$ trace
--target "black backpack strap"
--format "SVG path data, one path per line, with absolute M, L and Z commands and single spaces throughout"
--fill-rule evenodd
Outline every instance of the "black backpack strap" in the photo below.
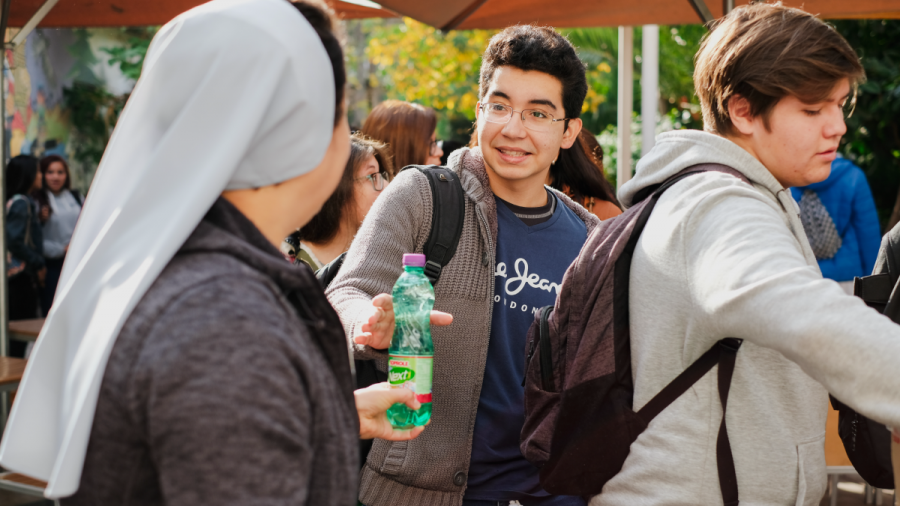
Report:
M 320 283 L 323 289 L 327 288 L 336 276 L 346 258 L 347 252 L 344 252 L 329 263 L 315 271 L 315 276 Z
M 455 254 L 462 231 L 465 213 L 464 191 L 457 175 L 447 167 L 412 165 L 403 169 L 416 168 L 428 179 L 432 193 L 433 205 L 431 230 L 423 249 L 426 259 L 425 273 L 432 285 L 436 285 L 441 275 L 442 270 L 450 261 Z
M 735 468 L 726 426 L 725 416 L 727 408 L 727 401 L 737 353 L 743 341 L 735 338 L 726 338 L 718 342 L 664 388 L 636 413 L 647 424 L 664 409 L 690 388 L 715 365 L 719 363 L 718 378 L 718 387 L 723 413 L 717 440 L 717 462 L 720 485 L 725 506 L 738 506 L 738 489 Z
M 554 306 L 546 306 L 540 309 L 539 337 L 540 355 L 540 369 L 542 384 L 542 389 L 547 392 L 556 392 L 553 375 L 552 348 L 550 340 L 549 318 Z

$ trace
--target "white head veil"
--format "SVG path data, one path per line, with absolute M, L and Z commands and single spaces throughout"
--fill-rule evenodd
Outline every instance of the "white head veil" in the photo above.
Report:
M 101 382 L 111 349 L 127 317 L 223 190 L 260 187 L 281 182 L 309 172 L 320 163 L 332 137 L 335 102 L 334 75 L 330 60 L 317 34 L 298 10 L 284 0 L 214 0 L 179 16 L 159 30 L 148 51 L 141 76 L 111 138 L 70 245 L 53 308 L 38 339 L 21 384 L 0 449 L 0 465 L 49 482 L 45 495 L 52 498 L 69 496 L 78 489 Z

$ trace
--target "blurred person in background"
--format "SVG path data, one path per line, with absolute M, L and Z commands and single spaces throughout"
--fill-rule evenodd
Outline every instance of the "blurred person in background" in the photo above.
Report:
M 805 186 L 791 188 L 792 195 L 799 205 L 802 224 L 824 277 L 838 282 L 847 294 L 853 295 L 853 278 L 871 275 L 881 242 L 881 230 L 874 201 L 864 171 L 846 158 L 837 158 L 832 162 L 829 177 L 823 181 Z
M 47 270 L 46 279 L 40 293 L 41 310 L 44 315 L 48 314 L 54 297 L 65 256 L 83 204 L 83 198 L 79 191 L 71 189 L 71 174 L 66 161 L 59 155 L 49 155 L 41 159 L 39 164 L 43 182 L 42 188 L 36 191 L 32 195 L 40 207 L 43 236 L 43 253 Z
M 282 245 L 282 252 L 289 257 L 293 254 L 297 261 L 305 263 L 315 272 L 346 251 L 372 205 L 396 173 L 385 144 L 368 138 L 357 132 L 351 137 L 350 155 L 341 179 L 336 189 L 316 215 L 303 227 L 289 236 Z
M 559 156 L 551 168 L 548 180 L 548 185 L 563 192 L 602 220 L 620 215 L 622 211 L 611 185 L 605 178 L 603 167 L 603 151 L 595 136 L 586 129 L 582 129 L 576 143 L 569 149 L 561 149 Z
M 44 282 L 47 271 L 43 254 L 43 240 L 39 217 L 39 208 L 29 195 L 42 187 L 42 179 L 38 167 L 38 161 L 35 157 L 27 155 L 18 155 L 9 161 L 6 168 L 6 200 L 7 276 L 10 320 L 30 319 L 39 317 L 38 289 Z M 10 341 L 10 356 L 24 357 L 25 343 L 18 341 Z
M 438 143 L 440 148 L 443 153 L 441 157 L 439 165 L 443 166 L 447 166 L 449 160 L 449 156 L 455 151 L 466 146 L 466 144 L 462 142 L 451 140 L 445 141 L 439 141 Z
M 361 133 L 367 137 L 386 143 L 390 149 L 394 165 L 399 170 L 409 165 L 439 165 L 444 154 L 436 138 L 437 117 L 434 110 L 417 104 L 395 100 L 387 100 L 375 107 L 364 122 Z

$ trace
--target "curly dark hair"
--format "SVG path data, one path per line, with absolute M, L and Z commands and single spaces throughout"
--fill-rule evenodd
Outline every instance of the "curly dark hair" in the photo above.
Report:
M 550 27 L 542 27 L 530 25 L 519 25 L 509 27 L 492 37 L 483 55 L 479 82 L 480 86 L 479 99 L 485 97 L 496 69 L 503 66 L 510 66 L 526 71 L 540 71 L 556 78 L 562 83 L 562 94 L 564 110 L 567 118 L 579 118 L 587 91 L 585 65 L 579 58 L 573 45 L 563 36 Z

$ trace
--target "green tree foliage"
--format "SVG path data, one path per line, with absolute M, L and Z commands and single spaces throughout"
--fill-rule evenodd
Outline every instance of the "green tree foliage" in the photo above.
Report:
M 73 157 L 77 162 L 94 168 L 99 163 L 118 118 L 128 98 L 128 94 L 116 96 L 108 92 L 89 68 L 99 61 L 90 48 L 87 40 L 88 35 L 86 30 L 78 30 L 76 34 L 76 44 L 69 48 L 76 60 L 73 70 L 73 84 L 63 90 L 63 99 L 69 111 L 72 124 L 71 141 L 74 147 Z M 122 28 L 126 42 L 123 46 L 101 49 L 109 56 L 106 63 L 119 67 L 124 76 L 135 80 L 139 78 L 146 51 L 158 27 Z
M 110 56 L 107 62 L 111 65 L 117 65 L 123 74 L 128 78 L 136 81 L 140 75 L 146 53 L 151 42 L 159 27 L 131 27 L 122 29 L 127 41 L 125 45 L 111 48 L 107 48 L 101 49 Z
M 847 119 L 847 132 L 843 139 L 841 151 L 848 158 L 855 161 L 866 173 L 878 209 L 881 222 L 887 230 L 900 220 L 900 134 L 900 21 L 890 20 L 847 20 L 834 22 L 835 27 L 858 53 L 867 75 L 867 81 L 860 86 L 855 109 Z
M 676 128 L 702 128 L 699 112 L 699 104 L 694 93 L 692 80 L 693 68 L 693 58 L 706 31 L 701 25 L 680 25 L 676 26 L 660 26 L 660 52 L 659 56 L 660 112 L 669 115 Z M 580 58 L 586 63 L 588 70 L 589 93 L 582 119 L 589 130 L 598 134 L 613 127 L 616 123 L 617 109 L 618 30 L 614 28 L 581 28 L 562 31 L 577 48 Z M 640 87 L 642 31 L 638 27 L 634 32 L 634 76 L 633 111 L 640 111 L 641 91 Z M 592 101 L 592 92 L 603 97 Z

